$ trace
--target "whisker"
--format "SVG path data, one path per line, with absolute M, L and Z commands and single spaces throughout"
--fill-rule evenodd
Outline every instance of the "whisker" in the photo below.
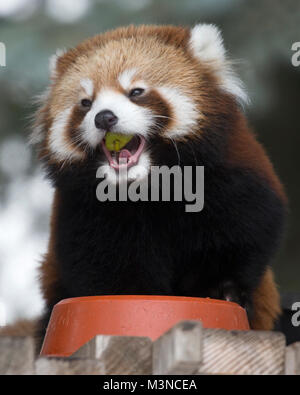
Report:
M 198 161 L 196 156 L 195 153 L 193 146 L 187 143 L 186 143 L 191 150 L 193 154 L 195 165 L 198 166 Z
M 179 167 L 181 163 L 181 159 L 180 155 L 179 150 L 175 141 L 170 137 L 169 137 L 173 144 L 175 148 L 177 154 L 178 160 L 178 165 Z
M 161 118 L 173 120 L 175 121 L 175 118 L 167 116 L 159 115 L 155 115 L 152 117 L 157 118 Z

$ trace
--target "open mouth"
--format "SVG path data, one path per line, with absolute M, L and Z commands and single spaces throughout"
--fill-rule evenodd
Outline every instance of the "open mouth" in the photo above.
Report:
M 101 142 L 103 151 L 108 161 L 110 166 L 116 170 L 125 169 L 137 164 L 145 145 L 145 140 L 142 136 L 138 135 L 128 136 L 107 132 L 105 137 Z

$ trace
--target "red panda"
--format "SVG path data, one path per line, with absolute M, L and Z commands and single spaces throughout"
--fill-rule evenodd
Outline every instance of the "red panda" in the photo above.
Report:
M 280 311 L 279 297 L 270 265 L 282 237 L 287 203 L 285 193 L 263 148 L 256 140 L 246 121 L 242 106 L 248 100 L 243 85 L 235 74 L 227 57 L 220 31 L 213 25 L 201 24 L 191 28 L 168 26 L 131 26 L 110 31 L 87 40 L 72 49 L 58 53 L 50 60 L 51 84 L 37 113 L 32 140 L 37 146 L 40 159 L 55 189 L 49 246 L 41 268 L 41 282 L 47 309 L 39 327 L 43 335 L 53 306 L 61 299 L 80 296 L 111 294 L 142 294 L 211 297 L 238 302 L 247 309 L 252 329 L 271 329 Z M 205 199 L 203 211 L 190 213 L 184 211 L 184 202 L 118 201 L 99 202 L 96 196 L 97 183 L 96 174 L 98 168 L 104 169 L 109 183 L 118 183 L 117 176 L 123 158 L 129 181 L 147 179 L 153 166 L 205 166 Z M 127 137 L 121 150 L 107 148 L 108 133 Z

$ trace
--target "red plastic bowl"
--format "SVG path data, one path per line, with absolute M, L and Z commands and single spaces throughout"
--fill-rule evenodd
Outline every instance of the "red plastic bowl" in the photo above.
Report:
M 220 328 L 230 330 L 249 330 L 249 324 L 245 310 L 235 303 L 205 298 L 161 296 L 130 296 L 98 296 L 71 298 L 63 300 L 54 306 L 40 355 L 47 356 L 68 356 L 72 354 L 97 334 L 108 335 L 139 336 L 146 336 L 154 340 L 181 320 L 200 320 L 203 326 L 209 328 Z

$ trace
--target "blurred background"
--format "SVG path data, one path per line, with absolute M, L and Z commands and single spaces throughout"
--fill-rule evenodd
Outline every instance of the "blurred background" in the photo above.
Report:
M 178 0 L 1 0 L 0 5 L 0 41 L 6 45 L 6 67 L 0 65 L 0 325 L 13 322 L 17 318 L 29 318 L 38 315 L 43 305 L 38 283 L 38 265 L 46 249 L 52 190 L 44 179 L 35 157 L 27 143 L 30 121 L 34 109 L 33 98 L 44 90 L 48 83 L 48 58 L 59 48 L 68 48 L 88 37 L 120 25 L 149 23 L 160 24 L 192 25 L 198 22 L 215 23 L 222 29 L 226 46 L 231 57 L 238 60 L 238 72 L 247 87 L 252 103 L 245 110 L 250 122 L 269 154 L 286 188 L 290 202 L 290 218 L 286 240 L 274 263 L 277 281 L 282 292 L 300 292 L 300 179 L 299 175 L 300 155 L 298 151 L 300 144 L 299 116 L 300 94 L 300 68 L 292 65 L 292 43 L 300 41 L 300 0 Z

